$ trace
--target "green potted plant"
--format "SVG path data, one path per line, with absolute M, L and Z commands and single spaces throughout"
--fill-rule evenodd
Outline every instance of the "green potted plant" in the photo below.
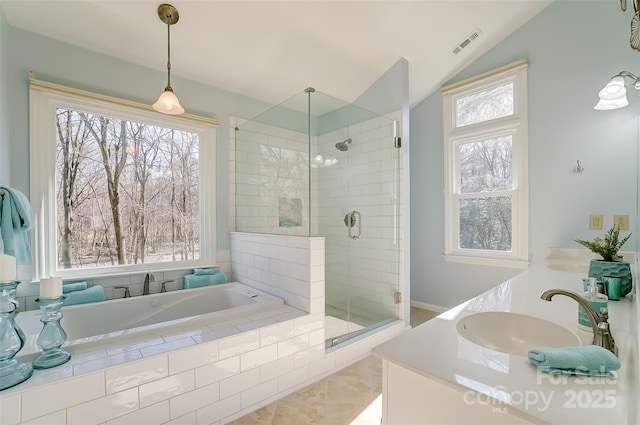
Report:
M 588 248 L 593 252 L 601 256 L 602 259 L 592 259 L 589 266 L 588 276 L 599 279 L 604 276 L 619 277 L 622 279 L 622 288 L 621 295 L 625 295 L 631 291 L 632 283 L 630 263 L 622 261 L 622 256 L 618 255 L 619 251 L 632 235 L 630 234 L 620 240 L 620 231 L 614 224 L 607 232 L 604 237 L 597 237 L 590 241 L 576 239 L 574 241 Z

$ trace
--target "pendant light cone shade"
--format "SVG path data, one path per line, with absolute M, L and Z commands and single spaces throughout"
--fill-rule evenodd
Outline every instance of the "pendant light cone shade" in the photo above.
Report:
M 167 67 L 167 85 L 164 91 L 159 97 L 157 101 L 152 105 L 155 110 L 162 113 L 173 115 L 178 115 L 184 113 L 184 109 L 180 104 L 178 99 L 174 93 L 170 83 L 170 72 L 171 68 L 170 53 L 170 27 L 178 21 L 179 17 L 178 11 L 172 5 L 166 4 L 161 4 L 158 8 L 158 15 L 161 21 L 167 24 L 167 32 L 168 36 L 167 49 L 168 54 Z
M 153 104 L 153 108 L 157 111 L 163 113 L 173 115 L 178 115 L 184 113 L 184 109 L 170 87 L 168 87 L 159 97 L 157 101 Z

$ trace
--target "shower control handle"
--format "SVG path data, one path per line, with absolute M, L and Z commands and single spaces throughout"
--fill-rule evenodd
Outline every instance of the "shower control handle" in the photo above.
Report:
M 346 214 L 343 221 L 344 221 L 345 225 L 349 228 L 353 227 L 356 223 L 355 217 L 353 216 L 351 212 L 350 212 Z
M 344 222 L 348 229 L 348 234 L 350 238 L 354 240 L 358 239 L 362 236 L 361 227 L 361 215 L 359 211 L 355 210 L 346 214 L 344 218 Z M 353 235 L 352 229 L 357 225 L 358 227 L 358 233 Z

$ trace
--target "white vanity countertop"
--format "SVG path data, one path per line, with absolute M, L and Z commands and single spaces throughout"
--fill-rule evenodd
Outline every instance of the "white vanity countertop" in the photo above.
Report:
M 630 359 L 630 316 L 632 305 L 630 299 L 609 302 L 611 330 L 617 344 L 622 368 L 616 371 L 617 379 L 569 376 L 553 377 L 536 369 L 526 357 L 502 353 L 475 344 L 462 337 L 455 328 L 459 318 L 481 311 L 506 311 L 536 316 L 562 325 L 576 333 L 585 345 L 592 341 L 592 332 L 579 329 L 577 325 L 578 303 L 567 297 L 558 294 L 549 302 L 539 298 L 545 290 L 559 288 L 582 293 L 582 273 L 563 272 L 541 267 L 533 267 L 519 275 L 413 329 L 407 331 L 398 337 L 375 348 L 373 352 L 380 357 L 428 378 L 461 389 L 466 402 L 493 404 L 496 398 L 511 407 L 510 411 L 531 421 L 565 424 L 627 424 L 628 402 L 637 403 L 637 395 L 629 394 L 629 385 L 638 366 L 638 359 Z

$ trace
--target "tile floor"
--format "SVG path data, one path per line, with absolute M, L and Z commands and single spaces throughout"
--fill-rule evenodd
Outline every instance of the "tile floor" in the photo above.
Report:
M 435 317 L 441 313 L 439 313 L 415 307 L 410 307 L 410 323 L 411 327 L 415 327 Z
M 382 362 L 377 356 L 371 355 L 325 378 L 281 399 L 233 421 L 228 425 L 379 425 L 381 420 Z M 438 315 L 433 312 L 412 307 L 410 321 L 412 326 L 416 326 Z

